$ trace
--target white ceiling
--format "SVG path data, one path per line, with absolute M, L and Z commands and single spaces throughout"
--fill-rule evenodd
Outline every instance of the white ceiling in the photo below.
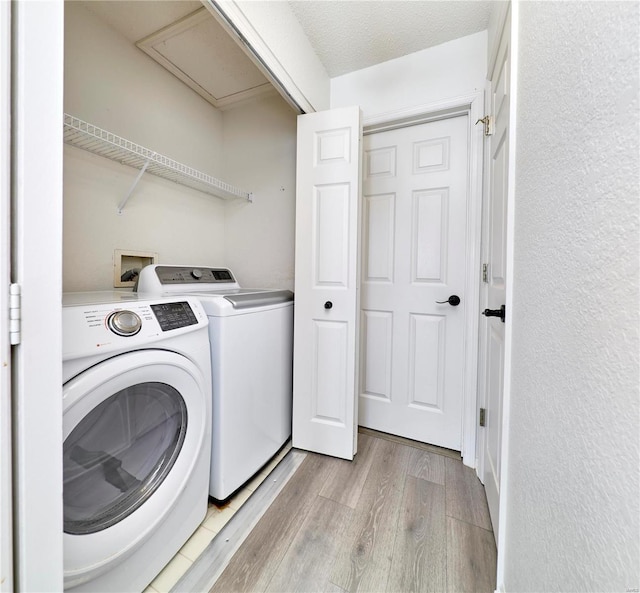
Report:
M 330 77 L 334 77 L 367 67 L 487 29 L 492 1 L 480 0 L 463 1 L 455 0 L 290 0 L 289 4 Z
M 290 0 L 289 5 L 330 77 L 341 75 L 386 61 L 486 29 L 493 1 L 484 0 Z M 193 28 L 185 27 L 183 19 L 204 7 L 198 0 L 146 0 L 142 1 L 88 0 L 83 4 L 132 43 L 137 45 L 214 105 L 221 108 L 262 91 L 268 85 L 264 77 L 211 16 L 204 22 L 195 15 Z M 197 54 L 198 60 L 187 58 Z M 150 36 L 146 43 L 138 44 Z

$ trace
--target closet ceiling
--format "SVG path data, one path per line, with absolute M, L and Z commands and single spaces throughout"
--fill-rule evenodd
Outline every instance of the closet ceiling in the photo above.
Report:
M 217 108 L 223 109 L 239 102 L 267 92 L 274 92 L 272 85 L 200 2 L 188 0 L 172 1 L 122 1 L 105 0 L 85 2 L 85 7 L 119 32 L 131 42 L 172 73 Z
M 338 76 L 477 32 L 487 28 L 492 1 L 392 0 L 290 0 L 289 5 L 330 77 Z M 198 0 L 169 1 L 165 0 L 127 1 L 102 0 L 85 2 L 86 7 L 214 105 L 221 109 L 246 99 L 272 90 L 271 84 Z

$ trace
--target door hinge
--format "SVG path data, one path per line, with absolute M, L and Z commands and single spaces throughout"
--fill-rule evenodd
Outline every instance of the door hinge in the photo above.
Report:
M 480 408 L 479 419 L 479 423 L 480 427 L 485 427 L 486 425 L 486 411 L 484 408 Z
M 488 283 L 488 268 L 489 264 L 485 263 L 482 266 L 482 280 L 484 283 Z
M 9 307 L 9 322 L 10 344 L 13 345 L 18 345 L 21 341 L 21 286 L 18 284 L 10 284 Z
M 484 127 L 484 136 L 492 136 L 494 133 L 494 117 L 490 115 L 487 115 L 481 118 L 476 121 L 476 125 L 481 122 L 483 123 Z

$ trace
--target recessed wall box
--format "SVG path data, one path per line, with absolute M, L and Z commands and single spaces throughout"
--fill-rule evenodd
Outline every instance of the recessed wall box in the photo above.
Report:
M 131 287 L 135 285 L 139 271 L 146 265 L 154 264 L 158 258 L 157 252 L 142 251 L 124 250 L 116 249 L 114 252 L 114 282 L 113 286 L 116 288 Z

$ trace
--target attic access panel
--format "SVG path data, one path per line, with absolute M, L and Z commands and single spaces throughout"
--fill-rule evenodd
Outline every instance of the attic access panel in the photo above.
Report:
M 211 14 L 203 7 L 137 42 L 136 46 L 146 53 L 218 109 L 223 109 L 232 104 L 264 94 L 273 90 L 272 85 L 248 58 Z

